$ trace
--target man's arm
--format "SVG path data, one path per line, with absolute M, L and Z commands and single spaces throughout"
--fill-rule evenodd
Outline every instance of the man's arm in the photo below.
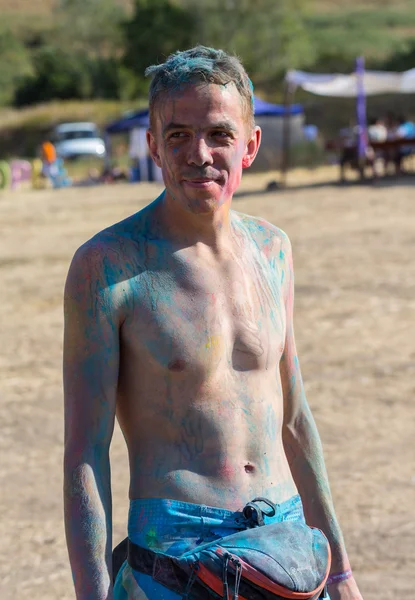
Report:
M 108 263 L 95 245 L 80 247 L 74 257 L 68 275 L 65 290 L 64 377 L 65 428 L 64 475 L 64 497 L 66 537 L 77 600 L 108 600 L 112 598 L 112 573 L 111 562 L 112 540 L 112 526 L 109 449 L 114 427 L 116 395 L 119 360 L 118 313 L 111 297 L 108 276 Z
M 294 283 L 291 246 L 289 240 L 285 237 L 283 244 L 284 281 L 283 285 L 286 313 L 286 335 L 284 351 L 280 363 L 280 372 L 283 392 L 284 404 L 283 443 L 292 474 L 303 503 L 305 516 L 307 523 L 322 530 L 328 538 L 332 553 L 332 563 L 331 574 L 346 574 L 351 570 L 341 530 L 336 517 L 323 456 L 323 451 L 316 425 L 306 398 L 296 349 L 293 325 Z M 361 596 L 353 577 L 329 586 L 331 600 L 360 600 Z

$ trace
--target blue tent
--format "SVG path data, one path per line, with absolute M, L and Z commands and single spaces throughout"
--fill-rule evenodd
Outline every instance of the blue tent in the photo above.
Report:
M 149 125 L 149 112 L 147 108 L 122 118 L 111 123 L 104 129 L 107 134 L 112 134 L 129 131 L 129 130 L 141 127 L 147 128 Z M 287 112 L 287 108 L 283 105 L 278 105 L 267 102 L 257 97 L 254 97 L 254 108 L 255 116 L 284 116 Z M 299 104 L 293 104 L 288 107 L 288 111 L 290 115 L 297 115 L 303 113 L 303 107 Z
M 105 131 L 107 134 L 111 134 L 129 131 L 129 130 L 141 127 L 147 128 L 149 125 L 149 112 L 147 108 L 143 110 L 139 111 L 131 114 L 113 122 L 106 126 Z
M 302 114 L 304 111 L 302 105 L 298 104 L 292 104 L 287 107 L 283 105 L 279 105 L 270 103 L 263 100 L 255 96 L 254 99 L 254 112 L 255 116 L 283 116 L 287 114 L 294 115 Z

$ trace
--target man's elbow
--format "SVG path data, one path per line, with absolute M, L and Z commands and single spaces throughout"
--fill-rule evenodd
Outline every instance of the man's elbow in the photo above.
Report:
M 284 421 L 282 429 L 282 435 L 283 441 L 294 442 L 298 442 L 315 427 L 314 420 L 308 407 L 304 407 L 297 411 L 289 418 Z
M 70 489 L 76 488 L 85 484 L 91 477 L 96 478 L 103 475 L 109 468 L 109 445 L 95 444 L 82 444 L 68 440 L 65 444 L 63 464 L 65 490 Z

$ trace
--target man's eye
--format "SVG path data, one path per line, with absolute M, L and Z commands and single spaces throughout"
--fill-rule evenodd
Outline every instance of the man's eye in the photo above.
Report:
M 170 136 L 170 138 L 176 139 L 184 137 L 186 134 L 183 132 L 173 132 Z
M 226 139 L 231 137 L 229 133 L 225 131 L 219 131 L 219 130 L 213 132 L 213 136 L 221 138 Z

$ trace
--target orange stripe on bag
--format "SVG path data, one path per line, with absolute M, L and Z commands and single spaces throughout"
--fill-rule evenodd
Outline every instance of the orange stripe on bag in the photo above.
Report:
M 198 578 L 206 585 L 212 590 L 217 593 L 221 597 L 223 597 L 224 590 L 223 581 L 218 577 L 209 571 L 203 564 L 199 564 L 197 574 Z M 239 600 L 247 600 L 244 596 L 239 595 Z

